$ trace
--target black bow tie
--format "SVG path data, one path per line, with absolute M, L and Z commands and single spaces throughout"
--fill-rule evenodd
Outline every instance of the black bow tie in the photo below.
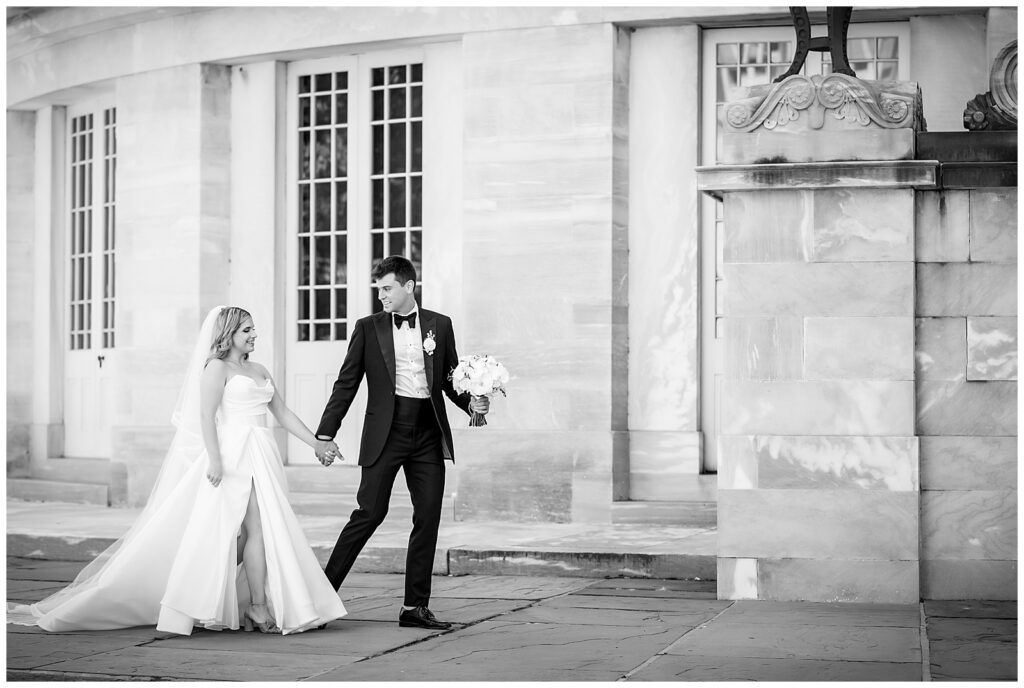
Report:
M 394 324 L 396 329 L 400 329 L 403 322 L 408 322 L 410 329 L 415 328 L 416 324 L 416 318 L 417 314 L 415 311 L 404 316 L 397 313 L 393 313 L 394 319 Z

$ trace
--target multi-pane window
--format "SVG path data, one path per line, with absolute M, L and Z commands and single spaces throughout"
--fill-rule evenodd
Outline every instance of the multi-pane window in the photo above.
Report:
M 882 37 L 858 38 L 849 39 L 847 45 L 848 60 L 858 79 L 871 80 L 894 80 L 898 79 L 899 38 L 894 36 Z M 821 66 L 821 75 L 831 74 L 831 55 L 827 53 L 822 53 Z
M 71 164 L 70 185 L 70 274 L 69 323 L 70 349 L 75 350 L 91 348 L 92 308 L 92 231 L 93 209 L 93 144 L 94 126 L 92 113 L 72 118 L 70 160 Z
M 299 76 L 298 93 L 299 104 L 298 137 L 298 245 L 298 341 L 324 341 L 347 339 L 347 303 L 349 238 L 348 213 L 349 79 L 346 71 Z
M 422 233 L 423 63 L 408 64 L 373 68 L 371 72 L 371 122 L 372 144 L 371 169 L 371 255 L 373 268 L 388 255 L 404 255 L 414 264 L 418 277 L 422 277 Z M 380 311 L 382 307 L 374 292 L 371 296 L 371 307 L 374 313 Z M 419 303 L 422 297 L 422 283 L 417 280 L 416 297 Z
M 110 108 L 103 111 L 104 124 L 103 131 L 104 144 L 103 165 L 104 182 L 103 203 L 103 218 L 104 240 L 102 250 L 103 261 L 102 338 L 103 348 L 113 348 L 115 344 L 115 298 L 116 294 L 115 271 L 116 185 L 116 108 Z

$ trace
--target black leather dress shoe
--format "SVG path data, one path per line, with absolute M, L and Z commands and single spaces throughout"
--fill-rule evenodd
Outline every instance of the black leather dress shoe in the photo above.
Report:
M 438 620 L 428 608 L 421 606 L 411 609 L 401 611 L 399 618 L 399 623 L 400 627 L 414 627 L 439 630 L 446 630 L 451 628 L 451 623 Z

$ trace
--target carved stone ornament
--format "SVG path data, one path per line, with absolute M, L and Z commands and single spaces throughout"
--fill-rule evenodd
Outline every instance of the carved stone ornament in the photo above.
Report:
M 921 119 L 918 98 L 904 91 L 887 89 L 887 85 L 896 86 L 896 82 L 868 82 L 842 74 L 834 73 L 826 76 L 816 75 L 811 76 L 793 75 L 777 84 L 763 87 L 764 96 L 752 87 L 748 92 L 751 97 L 725 104 L 725 118 L 728 129 L 737 132 L 750 132 L 762 126 L 766 129 L 772 130 L 798 120 L 803 116 L 809 118 L 808 129 L 817 130 L 824 126 L 826 116 L 867 127 L 871 125 L 885 129 L 916 128 Z
M 1017 130 L 1017 41 L 1013 40 L 1002 49 L 994 61 L 990 74 L 990 91 L 984 94 L 979 94 L 968 102 L 963 114 L 964 128 L 971 130 Z

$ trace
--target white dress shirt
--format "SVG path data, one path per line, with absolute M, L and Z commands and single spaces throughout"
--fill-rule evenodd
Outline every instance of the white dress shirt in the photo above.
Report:
M 394 327 L 394 316 L 390 317 L 393 336 L 396 361 L 396 395 L 406 397 L 425 399 L 430 396 L 425 372 L 423 342 L 421 332 L 422 316 L 416 305 L 409 313 L 416 313 L 416 326 L 411 328 L 408 322 L 403 322 L 400 329 Z

